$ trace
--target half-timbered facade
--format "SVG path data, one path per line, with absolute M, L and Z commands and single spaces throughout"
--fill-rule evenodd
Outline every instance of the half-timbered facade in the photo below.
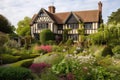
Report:
M 80 11 L 66 12 L 56 13 L 55 11 L 55 7 L 53 6 L 49 6 L 48 11 L 43 8 L 41 8 L 39 12 L 33 16 L 31 24 L 31 33 L 32 37 L 37 38 L 39 38 L 39 35 L 42 30 L 47 28 L 49 29 L 57 35 L 62 35 L 64 29 L 68 29 L 69 28 L 71 29 L 68 34 L 69 34 L 68 37 L 73 39 L 74 41 L 78 41 L 79 37 L 78 39 L 78 32 L 77 30 L 81 28 L 85 28 L 84 29 L 86 35 L 91 34 L 97 32 L 98 28 L 99 28 L 100 24 L 102 21 L 102 4 L 100 1 L 98 4 L 98 9 L 94 10 Z M 85 25 L 80 25 L 83 24 Z

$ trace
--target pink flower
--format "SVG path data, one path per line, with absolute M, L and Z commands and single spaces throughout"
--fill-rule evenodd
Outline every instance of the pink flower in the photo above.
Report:
M 44 71 L 46 69 L 44 68 L 49 68 L 51 66 L 49 64 L 43 63 L 33 63 L 30 67 L 30 68 L 32 71 L 32 72 L 36 73 L 40 73 Z
M 42 50 L 45 52 L 51 52 L 52 50 L 52 46 L 48 45 L 44 45 L 38 46 L 39 45 L 35 46 L 35 50 L 39 50 L 37 51 Z

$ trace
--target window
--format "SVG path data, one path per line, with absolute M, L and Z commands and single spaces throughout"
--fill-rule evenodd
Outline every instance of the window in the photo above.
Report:
M 48 24 L 46 23 L 38 23 L 38 27 L 37 25 L 38 29 L 44 29 L 48 28 Z
M 85 29 L 92 29 L 92 23 L 85 23 Z
M 74 40 L 75 41 L 79 40 L 78 39 L 78 35 L 76 34 L 70 34 L 69 37 L 70 38 Z
M 42 12 L 40 15 L 40 16 L 44 17 L 42 16 L 46 16 L 46 14 Z
M 63 25 L 58 25 L 58 30 L 63 30 Z
M 67 28 L 76 29 L 79 27 L 79 24 L 68 24 L 67 26 L 69 27 Z

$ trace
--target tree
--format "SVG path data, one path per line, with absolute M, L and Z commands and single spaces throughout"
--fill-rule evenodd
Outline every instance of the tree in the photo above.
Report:
M 17 25 L 18 25 L 18 27 L 16 31 L 18 35 L 23 36 L 31 35 L 30 34 L 30 26 L 31 18 L 27 17 L 25 17 L 24 20 L 19 21 Z
M 120 7 L 116 12 L 112 12 L 112 13 L 108 18 L 108 23 L 114 23 L 115 24 L 120 23 Z
M 6 33 L 13 33 L 15 28 L 13 27 L 15 26 L 11 25 L 7 18 L 0 14 L 0 31 Z

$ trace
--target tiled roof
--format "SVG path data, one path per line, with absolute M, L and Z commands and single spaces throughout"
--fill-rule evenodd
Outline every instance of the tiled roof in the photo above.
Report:
M 71 12 L 66 12 L 62 13 L 55 13 L 54 12 L 53 17 L 58 24 L 63 24 L 65 20 L 69 17 L 70 13 Z
M 83 11 L 73 12 L 77 15 L 75 16 L 78 16 L 78 18 L 82 19 L 84 23 L 85 22 L 98 22 L 99 20 L 99 10 L 90 10 L 88 11 Z
M 84 22 L 98 22 L 99 20 L 99 10 L 90 10 L 88 11 L 78 11 L 72 12 L 72 14 L 73 12 L 75 16 L 76 15 L 78 19 L 83 21 Z M 62 12 L 64 13 L 54 13 L 52 17 L 53 17 L 58 24 L 63 24 L 64 22 L 69 16 L 71 14 L 71 12 Z
M 86 11 L 74 11 L 72 12 L 77 18 L 78 19 L 83 22 L 99 22 L 99 20 L 100 16 L 99 18 L 100 14 L 99 10 L 88 10 Z M 57 13 L 51 13 L 44 9 L 44 10 L 52 20 L 58 24 L 64 24 L 65 23 L 65 19 L 66 21 L 69 16 L 70 16 L 71 12 L 67 12 Z M 32 19 L 32 22 L 35 22 L 34 21 L 37 16 L 36 14 L 35 14 Z M 32 24 L 34 23 L 30 23 Z

